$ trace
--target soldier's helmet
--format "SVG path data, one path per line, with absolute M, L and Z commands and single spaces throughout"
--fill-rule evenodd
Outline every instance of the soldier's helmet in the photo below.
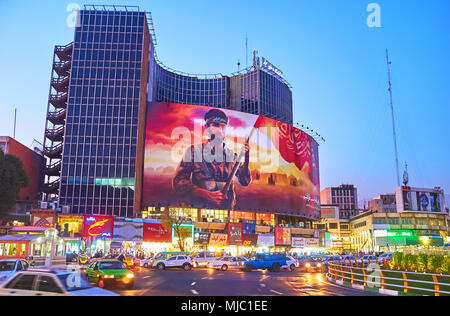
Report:
M 209 125 L 213 123 L 221 123 L 227 125 L 228 125 L 229 121 L 229 120 L 226 114 L 222 111 L 218 109 L 213 109 L 211 110 L 205 114 L 205 121 L 207 125 Z

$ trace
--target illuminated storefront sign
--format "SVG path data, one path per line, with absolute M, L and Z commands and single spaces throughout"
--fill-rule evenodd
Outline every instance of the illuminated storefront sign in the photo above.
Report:
M 170 243 L 172 238 L 171 232 L 165 229 L 161 224 L 157 223 L 144 223 L 143 234 L 143 241 L 145 242 L 166 243 Z
M 232 245 L 242 245 L 243 237 L 243 224 L 241 223 L 228 223 L 228 236 L 229 244 Z
M 84 216 L 83 225 L 83 238 L 103 238 L 112 239 L 113 235 L 114 218 L 110 216 Z
M 216 233 L 212 233 L 210 237 L 210 242 L 208 243 L 212 246 L 226 246 L 228 243 L 228 235 L 226 234 Z
M 306 247 L 306 242 L 305 238 L 299 237 L 292 237 L 292 245 L 290 245 L 294 248 Z
M 258 235 L 256 234 L 244 234 L 243 237 L 243 246 L 248 247 L 256 246 L 257 245 Z
M 273 235 L 265 235 L 259 234 L 258 237 L 257 241 L 257 245 L 263 247 L 273 247 L 275 244 L 275 236 Z
M 194 237 L 194 225 L 190 225 L 186 224 L 179 225 L 173 224 L 172 229 L 172 243 L 177 245 L 179 237 L 177 236 L 181 236 L 187 244 L 193 245 Z
M 194 244 L 197 245 L 208 245 L 210 240 L 210 236 L 211 234 L 207 232 L 198 232 L 194 234 Z

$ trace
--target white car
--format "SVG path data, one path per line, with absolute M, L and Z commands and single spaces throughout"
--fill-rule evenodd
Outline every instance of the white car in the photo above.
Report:
M 287 258 L 286 265 L 284 265 L 280 268 L 284 269 L 288 269 L 292 271 L 296 271 L 295 270 L 299 265 L 298 261 L 292 257 L 291 256 L 287 256 Z
M 192 258 L 194 263 L 194 267 L 206 267 L 210 261 L 213 261 L 217 259 L 216 253 L 212 252 L 201 252 L 197 254 Z
M 152 262 L 153 258 L 147 258 L 149 259 L 141 260 L 140 263 L 140 267 L 149 268 L 152 266 Z
M 74 275 L 76 272 L 60 270 L 62 271 L 50 270 L 30 270 L 19 272 L 1 286 L 0 287 L 0 296 L 119 296 L 112 292 L 93 287 L 81 276 Z
M 159 270 L 164 270 L 168 268 L 182 268 L 186 271 L 190 271 L 192 268 L 194 264 L 192 260 L 189 256 L 183 255 L 176 255 L 178 256 L 173 256 L 165 260 L 163 260 L 157 261 L 153 263 L 153 267 Z
M 22 259 L 2 259 L 4 260 L 0 260 L 0 284 L 4 283 L 5 282 L 15 274 L 20 271 L 26 270 L 30 267 L 27 261 Z
M 236 256 L 226 256 L 219 258 L 209 261 L 207 267 L 210 268 L 219 270 L 226 271 L 229 269 L 239 269 L 243 267 L 239 264 L 249 260 L 248 258 Z

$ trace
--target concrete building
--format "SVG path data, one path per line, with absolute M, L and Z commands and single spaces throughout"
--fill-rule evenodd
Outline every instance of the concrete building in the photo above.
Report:
M 377 213 L 396 213 L 397 211 L 396 202 L 396 198 L 395 194 L 383 194 L 385 195 L 380 195 L 376 197 L 368 202 L 368 211 L 374 212 Z
M 354 185 L 341 185 L 337 187 L 332 187 L 323 189 L 320 194 L 321 205 L 331 205 L 338 206 L 340 210 L 339 218 L 344 219 L 348 219 L 355 215 L 359 214 L 358 206 L 357 189 Z

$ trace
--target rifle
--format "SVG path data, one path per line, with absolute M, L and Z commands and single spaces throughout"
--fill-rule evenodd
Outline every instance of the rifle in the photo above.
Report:
M 237 159 L 235 159 L 233 168 L 231 173 L 228 178 L 226 183 L 222 191 L 223 194 L 227 196 L 229 190 L 230 190 L 233 179 L 239 169 L 241 162 L 242 158 L 244 157 L 245 151 L 245 145 L 248 144 L 253 135 L 256 130 L 256 127 L 253 127 L 248 138 L 247 139 Z

